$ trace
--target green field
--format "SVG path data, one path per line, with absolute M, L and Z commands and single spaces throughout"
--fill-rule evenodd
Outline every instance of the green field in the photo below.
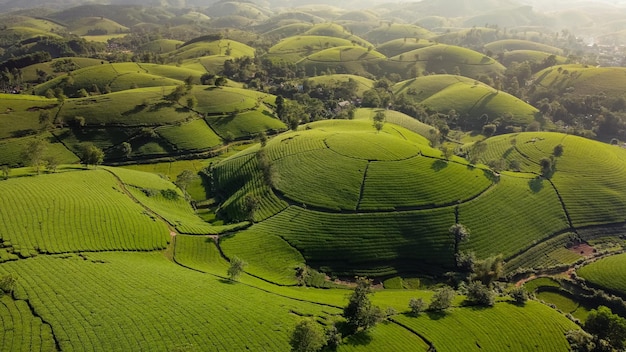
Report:
M 573 95 L 578 96 L 592 95 L 601 92 L 610 97 L 620 97 L 624 94 L 622 88 L 626 76 L 624 74 L 625 68 L 621 67 L 598 67 L 583 65 L 560 65 L 547 68 L 539 72 L 534 75 L 535 84 L 541 88 L 550 89 L 563 92 L 569 87 Z
M 508 39 L 506 40 L 501 40 L 492 42 L 485 45 L 485 48 L 492 51 L 496 53 L 509 51 L 522 50 L 531 50 L 543 52 L 550 54 L 561 55 L 563 54 L 563 50 L 552 46 L 531 41 L 526 40 L 512 39 Z
M 428 30 L 419 26 L 410 24 L 405 24 L 393 23 L 389 25 L 383 25 L 378 28 L 372 30 L 365 34 L 364 38 L 373 43 L 383 43 L 397 39 L 415 38 L 426 39 L 432 37 L 434 34 Z
M 591 283 L 602 288 L 608 289 L 621 295 L 626 295 L 626 253 L 617 255 L 601 259 L 585 266 L 577 270 L 578 275 Z
M 400 322 L 421 333 L 434 344 L 437 350 L 448 351 L 501 351 L 510 350 L 562 351 L 567 350 L 569 346 L 564 335 L 565 331 L 579 328 L 572 322 L 564 319 L 555 311 L 537 302 L 528 302 L 523 308 L 509 303 L 498 303 L 495 307 L 486 309 L 476 308 L 455 309 L 439 318 L 430 318 L 427 314 L 417 318 L 412 318 L 401 316 L 396 319 Z
M 291 36 L 283 40 L 271 47 L 265 57 L 271 60 L 280 60 L 294 63 L 303 58 L 321 50 L 335 47 L 352 45 L 350 41 L 346 39 L 327 36 L 320 36 L 309 35 L 305 36 Z

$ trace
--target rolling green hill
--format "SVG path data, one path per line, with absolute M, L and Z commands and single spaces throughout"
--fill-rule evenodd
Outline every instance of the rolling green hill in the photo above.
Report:
M 512 39 L 508 39 L 506 40 L 500 40 L 492 42 L 485 45 L 485 48 L 495 53 L 510 51 L 521 50 L 530 50 L 544 52 L 550 54 L 563 55 L 563 50 L 558 48 L 543 44 L 526 40 Z
M 158 39 L 143 45 L 138 49 L 141 51 L 145 51 L 159 53 L 159 54 L 163 53 L 167 53 L 175 50 L 179 48 L 184 42 L 178 40 L 164 39 Z
M 305 35 L 307 36 L 292 36 L 281 41 L 269 49 L 265 57 L 271 60 L 280 60 L 294 63 L 305 57 L 325 49 L 342 46 L 348 46 L 353 45 L 349 40 L 345 39 L 327 36 Z
M 402 94 L 408 99 L 445 114 L 452 108 L 460 115 L 458 124 L 470 129 L 478 129 L 483 125 L 498 119 L 502 122 L 512 126 L 524 127 L 533 122 L 538 110 L 517 98 L 504 92 L 496 90 L 488 86 L 465 77 L 449 75 L 432 75 L 417 78 L 397 83 L 393 88 L 394 94 L 398 95 Z
M 340 82 L 346 82 L 350 80 L 354 80 L 357 84 L 356 92 L 357 96 L 362 96 L 363 92 L 373 88 L 373 81 L 365 77 L 347 74 L 332 74 L 330 75 L 325 75 L 313 77 L 308 79 L 312 84 L 317 85 L 323 85 L 331 87 Z
M 625 72 L 626 69 L 621 67 L 592 67 L 584 65 L 560 65 L 545 69 L 534 75 L 534 83 L 541 89 L 553 90 L 562 94 L 567 88 L 569 93 L 575 96 L 595 95 L 601 92 L 610 97 L 623 97 L 623 87 L 626 77 Z
M 413 38 L 408 39 L 399 39 L 391 40 L 380 45 L 375 49 L 378 51 L 389 57 L 397 56 L 403 53 L 437 44 L 434 42 L 429 40 Z
M 323 50 L 308 56 L 297 62 L 297 66 L 302 66 L 308 74 L 315 76 L 315 72 L 321 73 L 330 70 L 334 73 L 339 73 L 360 75 L 367 76 L 381 72 L 381 64 L 385 62 L 386 58 L 384 55 L 374 50 L 369 50 L 360 46 L 342 46 Z
M 412 38 L 427 39 L 433 36 L 433 33 L 423 28 L 416 25 L 406 24 L 391 23 L 388 25 L 382 25 L 382 26 L 372 30 L 362 36 L 372 43 L 384 43 L 396 39 Z
M 207 56 L 221 56 L 238 57 L 247 56 L 254 57 L 254 49 L 242 43 L 232 40 L 225 39 L 223 40 L 216 40 L 208 42 L 197 42 L 190 44 L 181 46 L 176 50 L 164 54 L 164 57 L 170 61 L 182 60 L 202 57 Z
M 493 59 L 475 51 L 457 46 L 440 44 L 435 44 L 405 52 L 390 58 L 385 65 L 388 70 L 399 74 L 405 78 L 413 77 L 429 73 L 456 73 L 467 77 L 476 78 L 482 75 L 498 75 L 504 72 L 505 68 Z
M 372 46 L 372 44 L 365 40 L 359 37 L 348 32 L 345 28 L 338 24 L 332 23 L 319 23 L 321 24 L 316 24 L 310 29 L 303 34 L 307 35 L 326 36 L 340 38 L 349 40 L 349 41 L 361 46 L 368 47 Z
M 129 32 L 129 28 L 109 19 L 100 17 L 85 17 L 69 23 L 68 30 L 78 35 L 102 35 Z
M 555 54 L 551 54 L 543 51 L 529 50 L 511 50 L 503 53 L 503 57 L 501 61 L 505 66 L 509 66 L 511 63 L 516 62 L 520 63 L 526 61 L 539 64 L 543 62 L 547 58 Z M 563 64 L 566 62 L 567 58 L 560 56 L 556 56 L 556 60 L 557 64 Z

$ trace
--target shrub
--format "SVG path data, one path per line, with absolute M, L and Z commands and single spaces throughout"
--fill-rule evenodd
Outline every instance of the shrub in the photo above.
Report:
M 433 296 L 430 304 L 428 309 L 434 311 L 444 311 L 450 307 L 455 296 L 455 292 L 450 286 L 446 286 L 437 290 Z
M 411 298 L 409 302 L 409 306 L 411 313 L 411 315 L 416 316 L 420 314 L 425 310 L 426 306 L 425 301 L 421 298 Z
M 494 292 L 485 285 L 477 281 L 473 281 L 468 285 L 467 290 L 467 302 L 474 305 L 489 307 L 493 306 L 495 303 L 495 296 Z

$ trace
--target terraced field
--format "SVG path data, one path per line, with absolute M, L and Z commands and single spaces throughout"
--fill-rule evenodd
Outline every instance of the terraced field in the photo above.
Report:
M 42 322 L 41 318 L 33 316 L 28 304 L 24 301 L 18 300 L 14 300 L 8 295 L 4 295 L 0 297 L 0 324 L 3 328 L 0 332 L 0 351 L 51 351 L 55 349 L 55 342 L 50 325 Z
M 59 105 L 56 99 L 47 99 L 42 97 L 10 94 L 0 94 L 0 140 L 11 137 L 19 137 L 34 133 L 40 129 L 39 118 L 42 111 L 48 111 L 53 117 L 59 109 Z
M 594 285 L 599 287 L 608 289 L 623 296 L 626 295 L 626 253 L 617 255 L 601 259 L 585 266 L 577 270 L 577 274 Z
M 543 52 L 550 54 L 563 55 L 563 50 L 552 46 L 531 41 L 526 40 L 512 39 L 506 39 L 492 42 L 485 45 L 485 48 L 493 52 L 497 53 L 509 51 L 522 50 L 531 50 Z
M 155 250 L 165 248 L 169 237 L 167 229 L 162 223 L 156 221 L 140 206 L 135 203 L 123 193 L 118 182 L 105 170 L 90 170 L 92 171 L 69 172 L 32 177 L 11 179 L 0 183 L 0 199 L 3 204 L 12 204 L 12 208 L 0 207 L 0 232 L 5 247 L 9 247 L 14 253 L 24 257 L 34 256 L 40 253 L 57 253 L 87 251 L 118 250 Z M 106 192 L 102 190 L 114 190 Z
M 621 97 L 623 92 L 621 88 L 626 78 L 624 74 L 625 68 L 619 67 L 595 67 L 580 65 L 558 65 L 542 70 L 534 75 L 534 81 L 540 88 L 553 89 L 562 92 L 569 87 L 573 88 L 572 94 L 576 96 L 593 95 L 603 91 L 608 97 Z
M 225 282 L 210 276 L 172 265 L 161 253 L 94 253 L 81 255 L 41 256 L 31 260 L 6 263 L 0 267 L 1 273 L 12 272 L 20 277 L 20 287 L 16 295 L 18 299 L 28 298 L 35 312 L 50 324 L 61 349 L 72 351 L 104 349 L 109 350 L 124 350 L 149 349 L 153 351 L 165 351 L 199 345 L 205 350 L 288 350 L 289 331 L 299 318 L 293 313 L 325 317 L 338 313 L 338 309 L 300 302 L 265 293 L 249 286 Z M 81 290 L 74 289 L 76 281 L 81 283 Z
M 455 309 L 436 320 L 425 314 L 418 318 L 399 316 L 395 319 L 416 331 L 420 331 L 438 350 L 447 351 L 496 351 L 513 350 L 560 351 L 567 350 L 569 346 L 564 334 L 567 330 L 578 329 L 577 325 L 568 320 L 563 320 L 557 312 L 537 302 L 528 302 L 523 308 L 510 303 L 503 302 L 496 304 L 493 308 L 485 309 L 478 308 L 472 309 Z
M 297 63 L 298 66 L 302 66 L 309 75 L 315 75 L 314 72 L 325 72 L 330 69 L 336 73 L 344 73 L 361 75 L 365 75 L 369 72 L 377 72 L 376 67 L 380 71 L 379 65 L 385 61 L 386 57 L 382 54 L 374 50 L 370 50 L 360 46 L 340 46 L 333 48 L 325 49 L 301 59 Z
M 350 40 L 336 37 L 307 35 L 308 36 L 292 36 L 285 39 L 270 48 L 265 56 L 267 58 L 271 60 L 280 60 L 294 63 L 305 57 L 322 50 L 334 47 L 353 45 Z

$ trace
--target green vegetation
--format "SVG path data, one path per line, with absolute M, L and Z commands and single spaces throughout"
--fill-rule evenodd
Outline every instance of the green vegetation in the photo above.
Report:
M 485 48 L 492 51 L 497 53 L 504 52 L 509 52 L 519 50 L 531 50 L 535 51 L 544 52 L 550 54 L 563 55 L 563 50 L 558 48 L 543 44 L 526 40 L 510 39 L 506 40 L 501 40 L 492 42 L 485 45 Z
M 619 294 L 626 294 L 626 253 L 617 255 L 601 259 L 585 266 L 576 271 L 578 275 L 591 283 L 602 288 L 608 289 Z

